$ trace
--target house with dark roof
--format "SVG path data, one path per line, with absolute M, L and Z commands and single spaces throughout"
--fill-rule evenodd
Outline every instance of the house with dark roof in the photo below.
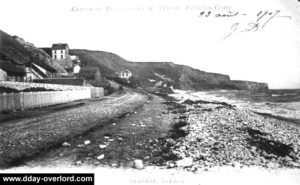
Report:
M 52 66 L 47 65 L 47 64 L 42 62 L 38 62 L 38 63 L 43 65 L 39 65 L 31 60 L 25 61 L 18 61 L 18 54 L 13 52 L 5 52 L 11 54 L 11 57 L 6 55 L 1 52 L 0 53 L 0 69 L 1 69 L 6 72 L 7 76 L 7 80 L 16 81 L 30 81 L 34 79 L 41 79 L 49 77 L 52 77 L 53 73 L 57 72 L 56 71 Z M 28 58 L 31 59 L 31 57 Z
M 5 72 L 7 76 L 6 80 L 15 81 L 21 81 L 19 82 L 27 81 L 31 81 L 34 79 L 43 79 L 48 77 L 48 74 L 47 70 L 44 69 L 38 65 L 34 63 L 30 63 L 25 65 L 18 65 L 14 63 L 8 61 L 4 61 L 0 60 L 0 69 L 4 71 Z
M 100 71 L 98 67 L 89 67 L 85 68 L 81 68 L 78 74 L 79 79 L 80 78 L 83 78 L 87 80 L 88 81 L 101 81 L 101 75 Z
M 0 59 L 0 69 L 1 69 L 6 72 L 7 76 L 7 80 L 14 81 L 24 81 L 26 77 L 26 74 L 25 67 L 24 67 L 20 65 L 15 65 L 11 63 L 5 61 L 1 61 Z
M 64 69 L 69 69 L 73 67 L 73 63 L 71 58 L 69 54 L 69 48 L 68 44 L 64 43 L 59 43 L 57 44 L 53 44 L 51 49 L 52 55 L 52 59 L 56 60 Z
M 68 59 L 69 57 L 69 48 L 68 44 L 64 43 L 60 43 L 56 44 L 53 44 L 52 47 L 52 58 L 55 59 Z

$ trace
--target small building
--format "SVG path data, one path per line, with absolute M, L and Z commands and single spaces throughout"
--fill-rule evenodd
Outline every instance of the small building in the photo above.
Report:
M 26 76 L 26 72 L 25 67 L 16 65 L 13 64 L 8 62 L 0 61 L 0 69 L 1 69 L 6 72 L 7 76 L 7 80 L 12 81 L 20 81 L 20 82 L 25 80 Z
M 154 86 L 155 87 L 160 87 L 167 88 L 171 87 L 171 86 L 170 82 L 166 81 L 159 81 L 155 83 Z
M 6 81 L 7 79 L 7 73 L 3 70 L 0 68 L 0 81 Z
M 44 78 L 51 77 L 57 73 L 58 69 L 55 65 L 52 64 L 52 59 L 48 58 L 45 53 L 41 51 L 36 48 L 31 44 L 26 42 L 22 39 L 17 36 L 13 37 L 4 32 L 0 31 L 0 36 L 1 40 L 0 49 L 0 67 L 7 75 L 7 80 L 18 81 L 26 81 L 31 80 L 35 78 Z
M 59 43 L 57 44 L 53 44 L 51 50 L 52 55 L 52 59 L 59 63 L 69 74 L 71 70 L 72 72 L 73 66 L 73 62 L 71 56 L 69 54 L 69 48 L 68 44 L 64 43 Z M 69 75 L 68 73 L 67 75 Z
M 81 68 L 78 74 L 78 75 L 79 78 L 83 78 L 87 80 L 88 81 L 92 80 L 95 81 L 101 81 L 101 75 L 100 71 L 98 67 L 89 67 L 85 68 Z
M 60 43 L 58 44 L 53 44 L 52 47 L 52 58 L 55 59 L 69 59 L 69 48 L 68 44 L 64 43 Z
M 75 64 L 73 68 L 73 74 L 77 75 L 80 71 L 81 67 L 77 64 Z
M 125 70 L 121 71 L 121 73 L 119 75 L 120 78 L 127 79 L 131 77 L 132 77 L 132 72 L 128 70 Z
M 48 73 L 47 72 L 46 70 L 34 63 L 32 63 L 25 65 L 16 65 L 16 64 L 3 61 L 0 61 L 0 69 L 4 71 L 6 74 L 6 80 L 13 81 L 17 81 L 22 82 L 27 81 L 31 81 L 34 79 L 42 79 L 47 78 Z

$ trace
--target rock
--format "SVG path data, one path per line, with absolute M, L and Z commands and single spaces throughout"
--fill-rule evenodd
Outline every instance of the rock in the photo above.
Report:
M 176 165 L 179 167 L 186 167 L 194 165 L 193 164 L 193 159 L 190 157 L 186 157 L 186 158 L 176 161 Z
M 236 168 L 241 168 L 241 164 L 238 162 L 233 162 L 233 166 Z
M 110 165 L 113 167 L 117 167 L 119 165 L 115 163 L 114 163 Z
M 72 145 L 67 142 L 64 142 L 62 145 L 62 146 L 67 147 L 71 146 Z
M 299 168 L 300 168 L 300 163 L 298 163 L 290 161 L 289 164 L 294 167 Z
M 115 140 L 113 139 L 108 139 L 109 142 L 113 142 Z
M 64 153 L 59 153 L 59 157 L 63 157 L 64 155 Z
M 95 161 L 94 163 L 95 165 L 99 165 L 101 163 L 99 161 Z
M 169 163 L 168 167 L 170 168 L 174 168 L 175 166 L 175 164 L 173 163 Z
M 233 137 L 232 140 L 235 141 L 240 139 L 237 137 Z
M 82 161 L 76 161 L 76 165 L 78 165 L 82 164 Z
M 104 159 L 105 155 L 103 154 L 102 154 L 98 156 L 97 159 L 97 160 L 101 160 Z
M 134 167 L 137 169 L 143 169 L 144 168 L 143 161 L 138 159 L 136 160 L 134 160 Z
M 82 148 L 86 145 L 80 144 L 76 146 L 79 148 Z
M 292 159 L 288 156 L 286 156 L 285 159 L 287 161 L 292 161 Z
M 111 137 L 107 136 L 104 136 L 104 139 L 109 139 Z
M 113 126 L 117 125 L 115 124 L 117 123 L 112 123 Z
M 134 166 L 134 161 L 129 161 L 127 164 L 127 166 L 133 168 Z
M 252 146 L 251 149 L 251 151 L 256 152 L 257 148 L 258 147 Z
M 273 169 L 275 168 L 275 166 L 273 162 L 269 162 L 271 163 L 267 163 L 267 167 Z
M 85 146 L 86 145 L 89 145 L 91 143 L 90 140 L 88 140 L 84 141 Z
M 104 149 L 108 146 L 107 145 L 103 145 L 101 144 L 99 145 L 100 149 Z
M 130 124 L 133 126 L 135 126 L 135 124 Z
M 123 141 L 123 138 L 120 137 L 116 138 L 120 141 Z

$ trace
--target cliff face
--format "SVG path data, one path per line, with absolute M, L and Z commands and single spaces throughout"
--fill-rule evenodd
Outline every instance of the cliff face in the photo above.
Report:
M 258 91 L 267 91 L 268 89 L 268 84 L 266 83 L 261 83 L 248 81 L 232 80 L 232 83 L 239 89 L 243 90 Z
M 231 81 L 229 76 L 222 74 L 205 72 L 188 66 L 178 65 L 171 62 L 131 62 L 126 60 L 115 54 L 101 51 L 76 50 L 71 50 L 69 54 L 79 56 L 84 67 L 98 67 L 102 75 L 107 78 L 117 78 L 117 73 L 127 69 L 133 73 L 133 77 L 136 84 L 141 87 L 150 87 L 161 81 L 167 82 L 175 88 L 186 90 L 206 90 L 215 89 L 256 90 L 267 89 L 267 84 L 264 85 L 260 83 L 237 81 Z

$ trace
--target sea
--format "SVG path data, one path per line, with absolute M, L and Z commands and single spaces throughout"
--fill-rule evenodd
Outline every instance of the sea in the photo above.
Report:
M 236 106 L 242 109 L 247 109 L 259 114 L 266 116 L 274 117 L 280 119 L 287 121 L 297 126 L 300 126 L 300 89 L 272 89 L 267 91 L 261 92 L 252 91 L 230 90 L 206 91 L 195 92 L 181 91 L 176 92 L 186 99 L 210 101 L 225 102 Z

